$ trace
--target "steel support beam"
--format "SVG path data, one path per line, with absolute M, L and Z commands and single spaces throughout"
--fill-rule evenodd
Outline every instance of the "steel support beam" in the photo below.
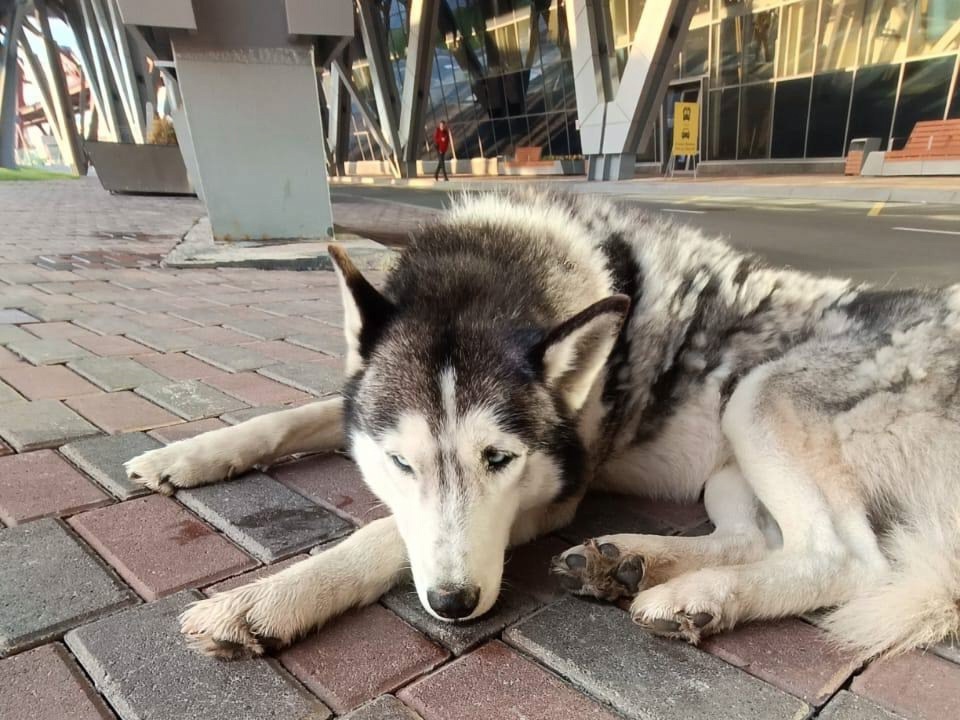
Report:
M 428 98 L 434 57 L 440 0 L 410 0 L 408 7 L 409 23 L 408 42 L 402 92 L 399 134 L 405 175 L 412 176 L 416 174 L 415 168 L 424 129 L 424 115 Z
M 78 0 L 81 13 L 81 19 L 94 75 L 101 94 L 100 120 L 106 127 L 108 135 L 115 141 L 122 140 L 119 127 L 118 115 L 115 99 L 115 95 L 110 76 L 102 42 L 102 38 L 90 0 Z
M 17 167 L 15 149 L 17 133 L 18 109 L 17 105 L 19 77 L 18 48 L 22 25 L 27 9 L 27 2 L 22 0 L 10 3 L 6 17 L 0 18 L 6 27 L 4 44 L 0 52 L 0 167 L 13 169 Z
M 352 66 L 350 49 L 349 44 L 342 52 L 339 59 L 331 64 L 330 75 L 330 89 L 327 97 L 329 112 L 327 132 L 328 138 L 328 148 L 333 160 L 332 165 L 338 175 L 344 175 L 344 165 L 349 153 L 350 129 L 352 116 L 351 97 L 344 80 L 342 68 L 348 68 Z
M 357 6 L 362 38 L 371 76 L 381 133 L 388 141 L 394 157 L 394 164 L 400 167 L 402 147 L 399 134 L 400 110 L 400 102 L 395 77 L 389 55 L 387 44 L 387 28 L 381 11 L 380 4 L 371 0 L 357 0 Z
M 87 171 L 86 157 L 83 151 L 62 66 L 60 48 L 53 38 L 50 27 L 48 10 L 46 0 L 34 0 L 46 57 L 46 69 L 52 102 L 60 132 L 61 143 L 60 150 L 65 163 L 78 175 L 85 175 Z
M 341 82 L 356 105 L 375 140 L 380 147 L 383 154 L 393 166 L 394 173 L 399 176 L 399 170 L 396 166 L 396 158 L 389 143 L 380 130 L 375 114 L 366 104 L 347 69 L 336 59 L 330 67 L 339 73 Z

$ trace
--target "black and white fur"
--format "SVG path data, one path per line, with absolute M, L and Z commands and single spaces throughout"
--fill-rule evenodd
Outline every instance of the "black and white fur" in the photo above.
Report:
M 343 543 L 266 579 L 198 602 L 182 616 L 183 630 L 200 650 L 222 657 L 262 652 L 265 642 L 285 644 L 352 606 L 370 603 L 411 572 L 426 610 L 447 620 L 477 617 L 491 608 L 499 592 L 505 550 L 568 523 L 588 487 L 686 501 L 702 498 L 717 531 L 706 537 L 605 536 L 568 550 L 553 563 L 569 590 L 606 599 L 632 597 L 631 616 L 647 630 L 692 641 L 747 620 L 791 615 L 836 606 L 826 623 L 840 641 L 859 647 L 864 657 L 909 649 L 960 629 L 960 288 L 888 292 L 772 267 L 684 226 L 583 197 L 530 193 L 463 198 L 441 221 L 420 231 L 390 273 L 383 293 L 371 287 L 340 250 L 333 249 L 344 298 L 348 379 L 341 397 L 256 419 L 152 451 L 127 463 L 130 477 L 162 493 L 213 482 L 292 453 L 349 448 L 370 487 L 394 513 L 359 529 Z

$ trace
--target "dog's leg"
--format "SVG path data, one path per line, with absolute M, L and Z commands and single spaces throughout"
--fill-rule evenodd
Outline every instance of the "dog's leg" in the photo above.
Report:
M 283 646 L 349 608 L 371 604 L 403 578 L 407 565 L 406 551 L 393 517 L 376 520 L 361 528 L 334 548 L 302 561 L 274 575 L 195 603 L 181 615 L 181 628 L 192 646 L 205 654 L 229 659 L 262 653 L 266 647 Z
M 757 522 L 758 512 L 757 500 L 737 467 L 732 464 L 713 475 L 705 486 L 705 502 L 708 513 L 716 528 L 712 535 L 701 537 L 680 537 L 633 534 L 620 534 L 598 537 L 568 550 L 553 561 L 552 570 L 560 576 L 563 586 L 574 593 L 611 601 L 636 595 L 641 589 L 648 588 L 690 571 L 712 566 L 748 563 L 758 560 L 767 553 L 767 544 Z
M 127 462 L 125 466 L 129 479 L 169 496 L 178 488 L 194 487 L 219 481 L 243 472 L 258 464 L 266 464 L 293 453 L 330 451 L 343 446 L 343 403 L 342 398 L 336 397 L 301 407 L 258 417 L 231 427 L 216 430 L 145 453 Z

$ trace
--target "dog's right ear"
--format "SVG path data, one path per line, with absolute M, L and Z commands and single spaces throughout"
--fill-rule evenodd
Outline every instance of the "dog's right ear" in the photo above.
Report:
M 350 259 L 344 249 L 338 245 L 333 244 L 328 247 L 340 285 L 344 310 L 344 327 L 347 347 L 346 364 L 346 373 L 349 377 L 362 368 L 364 361 L 376 339 L 395 314 L 396 309 L 394 305 L 366 280 Z

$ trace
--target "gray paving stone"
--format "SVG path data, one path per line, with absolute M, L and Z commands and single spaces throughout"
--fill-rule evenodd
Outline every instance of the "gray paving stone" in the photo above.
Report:
M 126 318 L 114 316 L 85 316 L 74 319 L 74 324 L 102 335 L 121 335 L 138 331 L 141 327 L 139 324 Z
M 92 356 L 88 351 L 74 344 L 68 340 L 59 338 L 53 338 L 39 339 L 35 338 L 31 340 L 16 340 L 7 344 L 9 349 L 35 365 L 59 364 Z
M 939 656 L 947 660 L 960 664 L 960 638 L 954 637 L 945 640 L 937 644 L 930 647 L 930 651 Z
M 0 381 L 0 404 L 4 404 L 14 402 L 21 402 L 26 400 L 23 397 L 7 384 Z
M 0 345 L 6 346 L 13 342 L 35 340 L 35 336 L 15 326 L 9 325 L 0 325 Z
M 856 694 L 842 690 L 825 706 L 818 717 L 824 720 L 902 720 L 901 716 L 893 713 Z
M 4 308 L 0 310 L 0 324 L 8 325 L 12 324 L 33 323 L 38 319 L 26 313 L 19 309 L 13 308 Z
M 618 607 L 566 598 L 505 632 L 505 639 L 601 701 L 606 702 L 628 718 L 640 720 L 713 720 L 718 717 L 740 720 L 760 720 L 805 718 L 811 710 L 805 703 L 685 643 L 659 638 L 641 630 L 631 622 L 628 615 Z
M 275 363 L 275 359 L 269 357 L 263 354 L 242 346 L 229 346 L 206 345 L 190 350 L 188 354 L 218 368 L 233 372 L 239 372 L 258 369 Z
M 124 500 L 146 494 L 150 491 L 132 482 L 127 477 L 122 463 L 147 451 L 164 446 L 160 442 L 142 432 L 134 432 L 76 441 L 60 448 L 60 452 L 117 498 Z
M 223 323 L 223 327 L 243 333 L 262 340 L 280 340 L 294 333 L 283 324 L 281 320 L 277 319 L 238 319 L 228 320 Z
M 136 602 L 136 596 L 90 551 L 75 538 L 61 521 L 48 518 L 0 531 L 0 657 L 43 643 L 88 620 Z
M 181 491 L 176 495 L 180 501 L 259 559 L 269 563 L 313 547 L 350 530 L 352 526 L 341 518 L 305 498 L 264 474 L 255 472 L 247 474 L 235 481 Z
M 286 342 L 337 357 L 342 357 L 346 351 L 346 344 L 345 339 L 342 335 L 331 333 L 329 334 L 299 334 L 290 336 L 286 338 Z
M 68 363 L 68 367 L 105 390 L 112 392 L 123 390 L 130 390 L 142 385 L 167 382 L 167 379 L 132 359 L 123 357 L 90 357 Z
M 276 405 L 274 406 L 263 406 L 247 408 L 226 413 L 220 416 L 221 420 L 232 425 L 235 425 L 250 419 L 264 415 L 288 409 L 292 407 Z
M 100 430 L 57 400 L 41 400 L 37 401 L 0 405 L 0 435 L 19 452 L 49 447 L 56 447 L 76 439 L 100 434 Z
M 136 389 L 137 393 L 165 409 L 175 413 L 184 419 L 193 420 L 219 416 L 227 412 L 246 408 L 247 404 L 220 391 L 198 380 L 183 380 L 185 381 L 155 383 L 141 386 Z
M 383 604 L 405 620 L 459 656 L 484 641 L 499 634 L 507 626 L 532 613 L 540 606 L 540 602 L 530 595 L 511 588 L 503 588 L 496 604 L 492 610 L 482 617 L 468 622 L 453 624 L 440 621 L 429 614 L 422 607 L 412 582 L 395 588 L 380 600 Z
M 340 391 L 344 380 L 342 370 L 322 363 L 284 363 L 265 367 L 258 370 L 260 374 L 306 392 L 319 396 L 334 394 Z
M 331 713 L 322 703 L 297 685 L 271 661 L 262 659 L 224 662 L 201 656 L 187 647 L 179 631 L 177 617 L 189 603 L 202 598 L 196 591 L 185 591 L 159 601 L 117 614 L 67 633 L 65 641 L 95 684 L 123 720 L 183 720 L 191 717 L 210 720 L 325 720 Z
M 571 524 L 561 529 L 557 534 L 573 543 L 580 543 L 584 540 L 602 535 L 621 533 L 666 534 L 672 530 L 667 523 L 650 517 L 644 513 L 644 500 L 619 494 L 594 493 L 588 495 L 579 506 L 575 517 Z
M 422 720 L 421 716 L 413 710 L 391 695 L 383 695 L 343 716 L 340 720 Z
M 125 333 L 128 338 L 162 352 L 176 352 L 183 351 L 202 344 L 202 342 L 189 336 L 169 330 L 150 328 L 139 328 Z

